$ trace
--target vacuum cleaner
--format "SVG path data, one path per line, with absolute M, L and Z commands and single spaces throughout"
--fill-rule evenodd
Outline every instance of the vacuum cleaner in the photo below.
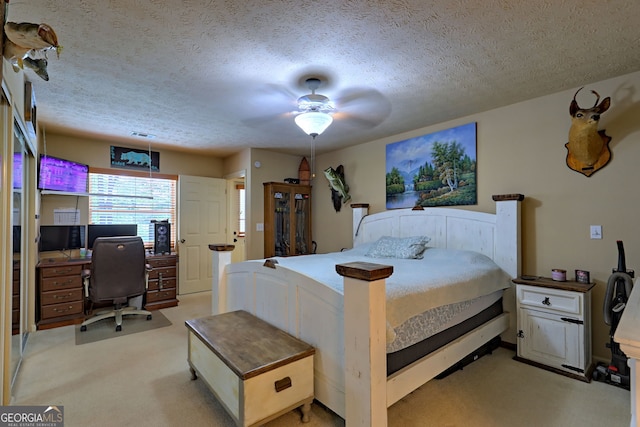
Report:
M 626 265 L 624 249 L 622 241 L 617 241 L 618 253 L 618 265 L 617 269 L 613 269 L 612 274 L 608 279 L 603 308 L 604 321 L 610 328 L 609 336 L 610 342 L 606 346 L 611 349 L 612 357 L 611 361 L 608 365 L 601 363 L 598 364 L 593 372 L 592 377 L 594 380 L 603 382 L 630 390 L 630 368 L 627 363 L 628 358 L 620 348 L 620 345 L 614 341 L 614 335 L 621 318 L 633 286 L 634 270 L 626 270 Z

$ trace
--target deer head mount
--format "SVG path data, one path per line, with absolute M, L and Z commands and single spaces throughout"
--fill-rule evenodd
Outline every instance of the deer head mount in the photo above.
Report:
M 581 88 L 575 94 L 570 105 L 571 125 L 569 132 L 569 142 L 564 146 L 568 149 L 566 161 L 568 167 L 588 177 L 607 164 L 612 156 L 608 145 L 612 137 L 605 135 L 605 130 L 597 130 L 600 117 L 610 106 L 610 98 L 606 97 L 599 105 L 600 95 L 595 91 L 591 91 L 597 98 L 592 108 L 580 108 L 576 100 L 576 97 Z

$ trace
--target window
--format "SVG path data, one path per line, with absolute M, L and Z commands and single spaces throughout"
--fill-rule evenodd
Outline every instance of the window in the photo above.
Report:
M 246 232 L 245 227 L 245 189 L 244 184 L 236 184 L 236 191 L 237 199 L 236 201 L 238 218 L 237 216 L 237 227 L 239 237 L 244 237 Z
M 151 247 L 154 242 L 154 229 L 151 220 L 168 220 L 172 224 L 176 224 L 176 187 L 177 177 L 172 175 L 154 174 L 151 178 L 149 174 L 127 171 L 120 172 L 108 169 L 90 168 L 89 179 L 89 224 L 137 224 L 138 235 L 142 238 L 146 246 Z M 175 227 L 171 227 L 171 245 L 175 248 Z

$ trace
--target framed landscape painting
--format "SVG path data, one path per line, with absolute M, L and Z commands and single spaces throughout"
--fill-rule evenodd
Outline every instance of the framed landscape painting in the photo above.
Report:
M 476 140 L 476 122 L 386 145 L 386 209 L 406 208 L 418 206 L 427 207 L 439 206 L 472 205 L 477 203 L 476 169 L 477 165 Z

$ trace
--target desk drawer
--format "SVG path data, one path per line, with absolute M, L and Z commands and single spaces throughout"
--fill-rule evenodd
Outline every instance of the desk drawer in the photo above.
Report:
M 156 279 L 160 277 L 161 274 L 163 278 L 174 277 L 176 277 L 176 267 L 174 266 L 172 267 L 164 267 L 154 268 L 149 274 L 149 279 Z
M 165 279 L 163 276 L 162 281 L 158 280 L 150 280 L 148 284 L 148 290 L 157 290 L 161 289 L 162 290 L 172 288 L 176 288 L 177 279 L 175 277 L 167 278 Z
M 79 272 L 76 276 L 53 277 L 42 279 L 41 284 L 41 290 L 42 292 L 58 290 L 62 289 L 75 288 L 82 288 L 82 279 Z
M 63 316 L 81 314 L 83 310 L 83 305 L 82 301 L 78 301 L 74 302 L 64 303 L 44 306 L 41 309 L 41 316 L 42 320 L 50 319 Z
M 41 304 L 43 305 L 58 304 L 62 303 L 71 302 L 82 301 L 83 293 L 83 288 L 77 288 L 75 289 L 71 289 L 55 291 L 45 292 L 41 293 Z
M 170 289 L 166 289 L 159 291 L 148 291 L 146 295 L 147 301 L 146 299 L 147 304 L 159 301 L 174 299 L 176 298 L 176 291 L 175 287 Z
M 47 267 L 41 267 L 41 274 L 43 278 L 61 276 L 75 276 L 73 275 L 81 276 L 82 269 L 82 265 L 78 264 L 79 265 L 67 265 Z
M 168 258 L 147 258 L 147 262 L 153 267 L 155 268 L 164 267 L 175 267 L 176 263 L 176 259 L 175 257 L 172 257 Z

